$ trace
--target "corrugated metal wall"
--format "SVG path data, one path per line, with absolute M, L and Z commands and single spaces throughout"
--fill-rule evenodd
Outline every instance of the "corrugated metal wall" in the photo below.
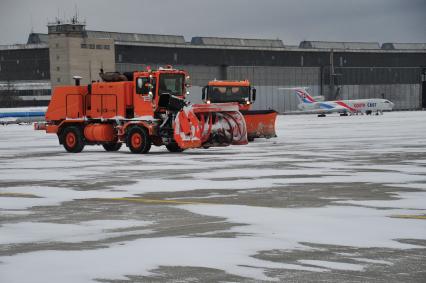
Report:
M 257 90 L 257 99 L 254 104 L 254 109 L 273 109 L 281 113 L 291 111 L 297 110 L 298 100 L 292 91 L 284 88 L 288 88 L 302 86 L 310 88 L 310 93 L 315 96 L 320 95 L 320 85 L 321 79 L 320 68 L 316 67 L 278 67 L 270 66 L 266 67 L 262 66 L 249 66 L 245 67 L 235 66 L 227 67 L 227 79 L 234 80 L 242 80 L 246 79 L 250 80 Z
M 217 79 L 240 80 L 249 79 L 257 90 L 257 99 L 254 104 L 254 109 L 274 109 L 280 113 L 298 110 L 297 106 L 299 102 L 293 90 L 284 88 L 301 87 L 307 87 L 310 94 L 314 96 L 324 95 L 328 93 L 328 85 L 324 84 L 321 91 L 321 81 L 328 83 L 328 76 L 321 75 L 321 67 L 286 67 L 264 66 L 230 66 L 226 67 L 212 66 L 177 65 L 176 68 L 185 69 L 190 73 L 192 85 L 189 100 L 193 103 L 201 103 L 201 89 L 211 80 Z M 412 110 L 421 108 L 421 96 L 420 77 L 416 78 L 419 73 L 420 68 L 386 68 L 386 72 L 381 68 L 350 68 L 345 68 L 345 78 L 338 78 L 336 86 L 341 86 L 340 99 L 386 98 L 395 103 L 395 110 Z M 154 64 L 140 64 L 117 63 L 117 71 L 124 71 L 143 70 L 148 65 L 154 68 L 160 67 Z M 398 74 L 395 83 L 380 83 L 389 78 L 389 74 Z M 367 76 L 374 73 L 374 77 Z M 353 84 L 341 84 L 351 82 Z M 381 73 L 384 77 L 380 77 Z
M 419 109 L 421 105 L 420 68 L 350 68 L 346 68 L 344 73 L 345 77 L 339 76 L 335 86 L 341 87 L 340 94 L 340 99 L 386 98 L 395 103 L 395 110 L 408 110 Z M 310 95 L 317 96 L 321 95 L 321 71 L 319 67 L 275 67 L 271 66 L 265 67 L 245 67 L 233 66 L 227 68 L 227 78 L 235 80 L 248 79 L 252 81 L 258 92 L 257 99 L 254 105 L 254 109 L 274 109 L 281 113 L 291 111 L 295 111 L 299 102 L 292 90 L 285 90 L 279 88 L 289 88 L 299 86 L 308 87 Z M 323 95 L 328 94 L 328 85 L 322 84 Z M 328 83 L 328 80 L 323 77 L 323 82 Z M 348 84 L 344 84 L 350 81 L 356 83 Z M 384 81 L 388 82 L 385 84 L 381 83 Z

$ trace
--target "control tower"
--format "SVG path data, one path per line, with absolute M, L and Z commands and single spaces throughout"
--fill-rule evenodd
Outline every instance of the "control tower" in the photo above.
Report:
M 115 59 L 114 40 L 110 38 L 88 38 L 85 29 L 85 22 L 79 21 L 76 15 L 69 20 L 66 21 L 58 19 L 48 24 L 50 68 L 50 76 L 52 86 L 73 84 L 72 76 L 82 76 L 82 84 L 87 84 L 95 80 L 99 80 L 99 71 L 101 68 L 107 71 L 115 71 Z

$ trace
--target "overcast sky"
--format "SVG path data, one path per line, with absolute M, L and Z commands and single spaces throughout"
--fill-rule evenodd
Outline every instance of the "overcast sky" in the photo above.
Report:
M 55 19 L 58 15 L 62 18 L 70 18 L 77 7 L 81 19 L 86 19 L 87 29 L 109 31 L 184 35 L 188 42 L 194 36 L 206 36 L 283 39 L 284 44 L 298 45 L 301 40 L 352 41 L 403 42 L 426 42 L 426 0 L 297 0 L 292 1 L 282 0 L 147 0 L 37 0 L 0 0 L 0 44 L 25 43 L 32 28 L 35 32 L 47 33 L 46 23 Z

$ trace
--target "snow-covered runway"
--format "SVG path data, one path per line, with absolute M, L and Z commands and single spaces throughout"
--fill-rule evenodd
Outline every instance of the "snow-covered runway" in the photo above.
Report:
M 131 155 L 125 146 L 117 153 L 104 152 L 101 147 L 86 147 L 81 154 L 68 154 L 58 144 L 56 136 L 33 131 L 31 126 L 8 125 L 0 128 L 0 282 L 81 282 L 216 281 L 351 281 L 422 282 L 426 276 L 426 112 L 394 112 L 379 116 L 328 117 L 320 119 L 314 115 L 280 116 L 277 123 L 278 138 L 268 140 L 260 139 L 246 146 L 192 150 L 179 154 L 168 153 L 165 148 L 155 148 L 147 155 Z

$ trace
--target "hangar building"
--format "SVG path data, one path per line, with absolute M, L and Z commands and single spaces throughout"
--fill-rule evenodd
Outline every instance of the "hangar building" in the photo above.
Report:
M 394 102 L 397 110 L 413 110 L 426 108 L 426 43 L 386 43 L 380 44 L 376 42 L 339 42 L 303 41 L 297 46 L 287 45 L 281 40 L 205 37 L 193 37 L 189 43 L 181 35 L 161 35 L 111 32 L 86 30 L 85 24 L 75 19 L 68 21 L 57 21 L 48 25 L 48 34 L 31 33 L 26 44 L 0 46 L 0 107 L 47 105 L 50 97 L 52 87 L 63 84 L 72 84 L 72 76 L 78 75 L 83 77 L 82 84 L 99 79 L 98 73 L 101 67 L 106 71 L 130 71 L 143 69 L 147 66 L 156 67 L 170 64 L 177 68 L 187 69 L 191 76 L 192 87 L 190 99 L 194 102 L 201 102 L 201 88 L 211 79 L 251 80 L 258 91 L 258 98 L 254 105 L 256 109 L 275 109 L 280 112 L 295 111 L 298 103 L 296 96 L 291 91 L 279 89 L 298 86 L 308 86 L 314 96 L 323 95 L 328 99 L 386 98 Z

